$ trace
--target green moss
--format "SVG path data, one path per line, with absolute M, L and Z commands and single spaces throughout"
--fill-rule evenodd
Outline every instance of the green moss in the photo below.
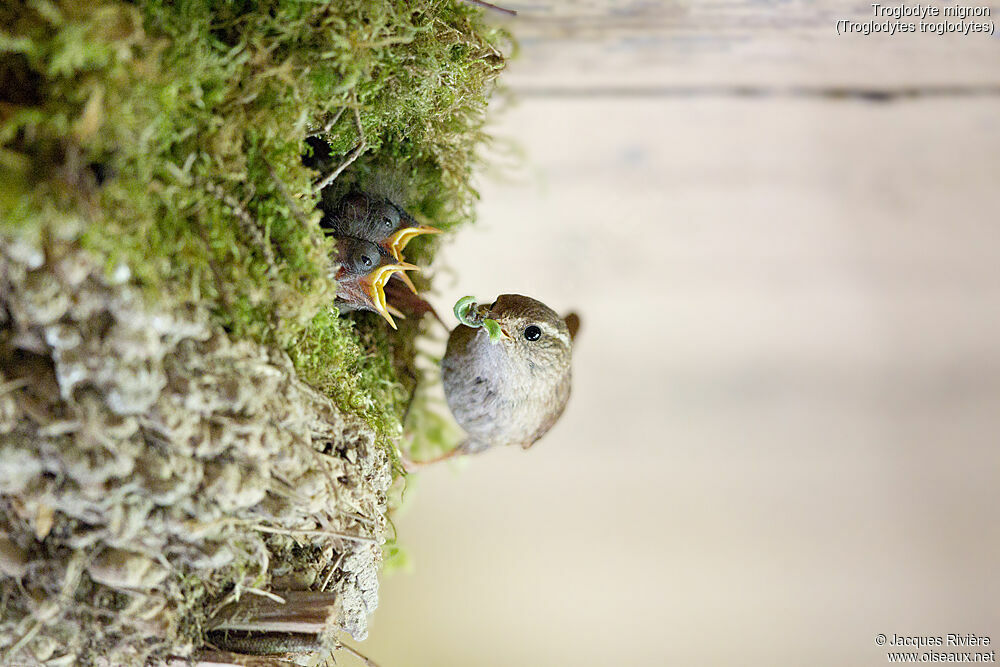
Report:
M 410 393 L 399 354 L 411 355 L 416 326 L 403 327 L 395 339 L 373 318 L 339 319 L 331 309 L 336 288 L 328 273 L 332 243 L 319 229 L 313 185 L 320 175 L 303 165 L 304 140 L 348 108 L 324 136 L 338 160 L 358 143 L 351 108 L 358 108 L 368 150 L 334 188 L 388 170 L 404 184 L 407 206 L 447 230 L 470 220 L 475 196 L 468 179 L 484 136 L 482 128 L 487 97 L 504 62 L 505 33 L 481 22 L 479 11 L 459 2 L 434 0 L 304 2 L 300 0 L 212 3 L 202 0 L 115 2 L 41 0 L 0 10 L 0 176 L 5 184 L 0 199 L 0 223 L 6 231 L 32 236 L 48 233 L 74 238 L 107 259 L 109 268 L 125 261 L 150 298 L 168 297 L 203 304 L 232 336 L 278 345 L 289 352 L 301 376 L 370 422 L 385 436 L 395 436 Z M 428 261 L 437 241 L 417 241 L 410 256 Z

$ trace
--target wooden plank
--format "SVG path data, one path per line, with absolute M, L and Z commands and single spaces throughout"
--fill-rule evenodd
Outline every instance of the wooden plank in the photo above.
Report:
M 994 93 L 1000 84 L 1000 39 L 987 35 L 898 34 L 894 35 L 837 35 L 838 19 L 873 20 L 871 3 L 836 0 L 809 2 L 798 0 L 657 2 L 603 0 L 581 3 L 567 1 L 510 3 L 519 15 L 505 22 L 521 41 L 523 50 L 520 60 L 512 65 L 507 82 L 516 90 L 538 94 L 569 91 L 618 94 L 625 89 L 669 96 L 675 88 L 703 87 L 709 95 L 735 87 L 759 87 L 763 90 L 844 88 L 967 88 Z M 994 23 L 1000 16 L 1000 2 L 946 4 L 989 7 Z

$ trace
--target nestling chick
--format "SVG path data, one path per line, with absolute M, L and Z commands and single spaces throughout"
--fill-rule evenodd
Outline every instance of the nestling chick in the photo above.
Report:
M 338 238 L 351 237 L 370 241 L 379 245 L 384 251 L 398 261 L 404 261 L 402 251 L 412 239 L 424 234 L 433 234 L 441 232 L 437 228 L 419 224 L 416 219 L 401 207 L 386 197 L 355 191 L 344 196 L 337 204 L 333 211 L 321 220 L 321 226 L 330 230 Z M 404 273 L 397 276 L 416 294 L 416 289 Z
M 457 422 L 468 434 L 468 438 L 458 449 L 457 453 L 476 453 L 495 446 L 516 445 L 527 448 L 543 436 L 561 416 L 570 396 L 572 340 L 580 320 L 573 314 L 564 319 L 544 304 L 526 296 L 507 294 L 498 297 L 491 305 L 468 308 L 471 298 L 462 299 L 456 306 L 456 314 L 463 323 L 451 331 L 442 363 L 443 384 L 448 404 Z
M 393 328 L 397 328 L 390 312 L 394 309 L 387 304 L 384 288 L 391 276 L 398 272 L 417 269 L 414 265 L 403 262 L 397 262 L 380 250 L 379 246 L 367 240 L 347 237 L 338 240 L 338 256 L 339 268 L 335 276 L 338 283 L 337 304 L 341 311 L 359 310 L 369 310 L 381 314 Z
M 332 230 L 335 235 L 344 237 L 348 236 L 378 242 L 390 236 L 402 226 L 417 226 L 417 222 L 403 209 L 384 197 L 357 191 L 353 191 L 340 199 L 332 213 L 322 219 L 321 225 Z

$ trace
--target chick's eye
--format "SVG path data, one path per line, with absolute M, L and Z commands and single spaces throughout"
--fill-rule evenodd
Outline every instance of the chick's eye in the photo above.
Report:
M 383 218 L 383 223 L 387 229 L 391 229 L 394 225 L 394 221 L 389 217 L 387 216 Z
M 537 341 L 541 336 L 541 330 L 538 326 L 534 325 L 529 325 L 524 331 L 524 336 L 526 340 L 531 341 Z
M 373 265 L 373 261 L 369 256 L 365 255 L 363 255 L 361 259 L 363 264 L 367 267 L 371 267 Z

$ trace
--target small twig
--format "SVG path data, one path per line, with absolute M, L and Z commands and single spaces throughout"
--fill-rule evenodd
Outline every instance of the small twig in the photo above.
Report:
M 285 598 L 273 593 L 254 587 L 246 587 L 242 589 L 248 593 L 266 597 L 280 604 L 286 604 Z
M 363 130 L 356 98 L 352 108 L 355 124 L 359 137 L 359 143 L 351 152 L 343 163 L 336 169 L 327 176 L 321 180 L 315 188 L 315 192 L 320 192 L 338 178 L 341 173 L 357 159 L 366 147 L 366 141 Z
M 0 384 L 0 396 L 13 391 L 23 388 L 29 384 L 29 380 L 26 378 L 18 378 Z
M 346 109 L 346 107 L 341 107 L 334 116 L 322 129 L 322 133 L 328 134 L 336 125 L 342 115 Z
M 306 226 L 308 222 L 305 216 L 298 206 L 295 200 L 285 184 L 278 176 L 272 165 L 266 160 L 265 160 L 270 176 L 288 205 L 293 215 L 300 224 Z
M 339 555 L 337 560 L 330 569 L 324 580 L 321 590 L 323 591 L 327 591 L 330 582 L 333 576 L 342 563 L 346 555 L 346 551 L 342 551 Z
M 352 518 L 361 523 L 374 527 L 376 522 L 372 519 L 368 517 L 364 516 L 358 512 L 354 511 L 345 511 L 340 513 L 341 515 Z
M 31 641 L 44 625 L 41 621 L 36 620 L 32 627 L 17 640 L 8 650 L 3 656 L 5 664 L 13 664 L 9 661 L 30 641 Z
M 209 257 L 208 264 L 213 276 L 219 297 L 227 307 L 231 306 L 233 300 L 226 283 L 216 263 L 210 259 L 212 251 L 212 245 L 208 235 L 207 230 L 204 225 L 196 225 L 200 240 L 201 240 Z
M 378 664 L 352 647 L 342 642 L 339 641 L 340 647 L 357 658 L 363 661 L 366 667 L 378 667 Z
M 36 617 L 34 624 L 2 655 L 2 664 L 12 664 L 12 658 L 24 648 L 46 624 L 56 622 L 65 614 L 68 603 L 71 599 L 80 583 L 81 576 L 85 568 L 93 559 L 94 553 L 88 555 L 81 551 L 74 555 L 67 565 L 62 585 L 57 600 L 57 606 L 52 615 L 44 619 Z
M 236 590 L 234 590 L 227 595 L 219 602 L 215 606 L 213 610 L 209 613 L 208 618 L 209 621 L 213 620 L 218 614 L 221 611 L 230 604 L 237 601 L 239 597 Z
M 286 604 L 286 600 L 280 596 L 255 587 L 243 587 L 241 582 L 236 585 L 235 589 L 226 596 L 223 600 L 216 604 L 213 610 L 208 616 L 209 620 L 214 619 L 217 614 L 232 603 L 239 602 L 243 591 L 269 598 L 281 604 Z
M 269 268 L 274 269 L 275 265 L 275 259 L 271 248 L 255 219 L 237 199 L 228 193 L 220 186 L 212 182 L 207 182 L 203 185 L 208 192 L 232 209 L 237 218 L 243 223 L 242 229 L 261 249 Z
M 326 478 L 336 504 L 339 506 L 340 502 L 340 495 L 338 487 L 328 466 L 329 462 L 323 459 L 321 452 L 317 451 L 311 444 L 306 443 L 300 438 L 296 436 L 295 442 L 299 443 L 307 449 L 320 466 Z
M 296 535 L 313 536 L 329 536 L 366 543 L 375 544 L 378 542 L 373 538 L 347 534 L 334 531 L 309 529 L 296 530 L 292 529 L 284 529 L 268 527 L 260 525 L 255 525 L 251 527 L 261 532 L 294 536 Z
M 500 12 L 512 16 L 517 16 L 517 11 L 498 6 L 494 4 L 487 2 L 484 0 L 464 0 L 469 3 L 483 8 Z

